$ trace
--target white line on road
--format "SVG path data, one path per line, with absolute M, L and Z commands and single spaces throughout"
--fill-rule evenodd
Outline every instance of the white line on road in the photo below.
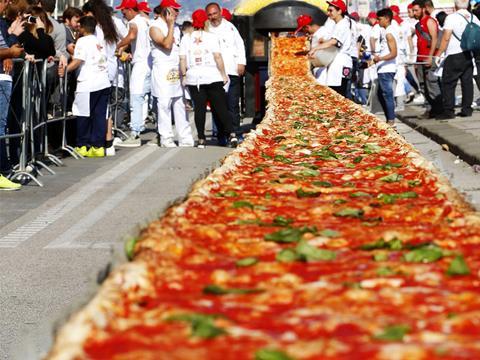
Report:
M 127 183 L 118 191 L 113 194 L 86 216 L 76 223 L 59 237 L 43 248 L 45 249 L 68 249 L 89 248 L 94 240 L 83 237 L 78 242 L 77 239 L 102 219 L 148 178 L 152 175 L 178 152 L 178 149 L 173 149 L 168 152 L 151 164 L 144 170 L 133 177 L 131 181 Z
M 52 224 L 73 209 L 81 204 L 104 187 L 144 159 L 155 151 L 155 147 L 151 147 L 145 146 L 142 150 L 117 165 L 102 175 L 87 183 L 65 199 L 46 211 L 30 222 L 19 227 L 2 238 L 0 238 L 0 248 L 15 248 Z

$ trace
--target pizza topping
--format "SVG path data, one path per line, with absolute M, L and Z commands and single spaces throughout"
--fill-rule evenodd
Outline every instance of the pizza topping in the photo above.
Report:
M 409 333 L 410 332 L 410 328 L 408 325 L 404 325 L 400 324 L 401 325 L 392 325 L 385 328 L 384 328 L 382 332 L 374 336 L 374 339 L 384 341 L 391 341 L 393 342 L 398 341 L 402 341 L 405 335 Z
M 463 257 L 464 256 L 456 256 L 451 262 L 447 270 L 447 275 L 452 276 L 456 276 L 469 275 L 471 272 L 468 266 Z

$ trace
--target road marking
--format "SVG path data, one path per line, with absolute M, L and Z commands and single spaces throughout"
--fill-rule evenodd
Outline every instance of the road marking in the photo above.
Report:
M 76 207 L 80 205 L 90 197 L 99 191 L 121 175 L 137 164 L 156 150 L 155 147 L 146 146 L 129 158 L 123 161 L 102 175 L 87 183 L 72 194 L 57 204 L 40 215 L 32 221 L 19 227 L 2 238 L 0 238 L 0 248 L 15 248 L 52 224 Z
M 43 248 L 46 249 L 70 249 L 89 248 L 94 241 L 84 237 L 77 241 L 78 238 L 100 221 L 120 203 L 127 198 L 128 195 L 142 184 L 145 180 L 151 176 L 177 153 L 180 149 L 173 149 L 166 153 L 151 164 L 144 170 L 136 175 L 118 191 L 117 191 L 105 200 L 86 216 L 76 223 L 55 240 Z

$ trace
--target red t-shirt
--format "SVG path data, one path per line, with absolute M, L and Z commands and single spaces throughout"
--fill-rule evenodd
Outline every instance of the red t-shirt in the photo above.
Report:
M 427 39 L 427 35 L 430 36 L 428 28 L 427 23 L 430 19 L 435 20 L 427 15 L 420 19 L 420 20 L 416 26 L 417 44 L 418 51 L 417 54 L 417 62 L 423 62 L 427 60 L 431 49 L 432 43 L 431 45 L 431 40 Z M 436 26 L 438 32 L 438 25 L 436 21 L 434 21 Z M 422 33 L 418 28 L 419 26 L 422 30 Z M 435 44 L 432 45 L 435 46 Z

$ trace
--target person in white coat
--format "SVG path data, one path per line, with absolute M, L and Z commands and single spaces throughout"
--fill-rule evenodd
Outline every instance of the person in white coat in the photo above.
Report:
M 246 53 L 244 43 L 242 38 L 235 26 L 230 22 L 223 18 L 222 14 L 222 10 L 219 4 L 212 2 L 205 7 L 209 21 L 209 25 L 205 30 L 219 37 L 222 56 L 226 71 L 230 81 L 227 93 L 227 104 L 229 113 L 231 117 L 234 130 L 240 136 L 240 111 L 241 77 L 245 74 L 246 60 Z
M 116 8 L 121 10 L 123 15 L 128 21 L 128 34 L 117 44 L 117 51 L 121 53 L 126 47 L 130 45 L 132 49 L 132 68 L 130 86 L 131 132 L 129 137 L 118 146 L 124 147 L 136 147 L 141 146 L 141 141 L 139 134 L 145 129 L 144 113 L 143 109 L 146 97 L 150 90 L 151 63 L 150 48 L 151 50 L 150 40 L 148 33 L 149 29 L 148 20 L 140 14 L 136 0 L 123 0 L 121 5 Z
M 163 0 L 159 6 L 160 15 L 151 23 L 149 32 L 152 48 L 151 52 L 153 61 L 152 68 L 152 94 L 154 98 L 154 109 L 156 110 L 158 126 L 158 132 L 160 136 L 160 146 L 165 147 L 176 147 L 174 140 L 174 134 L 172 130 L 172 111 L 178 138 L 179 146 L 193 146 L 194 142 L 191 129 L 188 120 L 184 97 L 184 91 L 180 79 L 180 64 L 179 51 L 181 36 L 181 29 L 174 23 L 182 6 L 174 0 Z
M 345 16 L 347 12 L 347 6 L 343 0 L 334 0 L 328 2 L 328 16 L 335 22 L 335 26 L 333 30 L 331 39 L 328 40 L 316 46 L 310 51 L 309 56 L 314 57 L 316 52 L 320 50 L 332 47 L 338 47 L 338 52 L 334 59 L 326 69 L 323 84 L 328 86 L 340 94 L 346 97 L 348 81 L 351 77 L 352 65 L 352 60 L 349 53 L 352 41 L 351 22 Z

